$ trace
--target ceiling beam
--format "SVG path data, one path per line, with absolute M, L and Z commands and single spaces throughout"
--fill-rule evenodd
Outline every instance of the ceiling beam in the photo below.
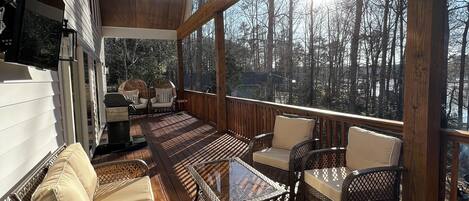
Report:
M 200 8 L 180 26 L 177 29 L 177 35 L 179 40 L 184 38 L 203 25 L 213 18 L 217 12 L 221 12 L 227 9 L 231 6 L 238 2 L 240 0 L 211 0 L 206 3 Z
M 104 26 L 102 27 L 103 33 L 103 37 L 108 38 L 121 38 L 144 39 L 167 40 L 176 40 L 177 38 L 177 34 L 175 30 L 154 29 L 138 28 L 118 27 Z

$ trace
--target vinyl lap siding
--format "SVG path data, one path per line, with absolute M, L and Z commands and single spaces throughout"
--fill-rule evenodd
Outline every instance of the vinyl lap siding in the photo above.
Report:
M 13 186 L 22 178 L 42 159 L 48 154 L 64 143 L 64 139 L 61 98 L 61 89 L 58 72 L 38 70 L 33 67 L 9 64 L 0 62 L 0 198 L 4 197 Z M 101 35 L 100 13 L 95 14 L 99 19 L 91 19 L 90 0 L 64 0 L 66 6 L 64 16 L 69 22 L 70 27 L 78 31 L 79 44 L 90 54 L 104 62 L 103 41 Z M 99 0 L 93 1 L 99 4 Z
M 76 30 L 77 30 L 80 42 L 82 46 L 89 51 L 94 54 L 95 57 L 101 57 L 100 53 L 102 49 L 102 32 L 100 23 L 100 19 L 97 19 L 98 23 L 96 23 L 92 20 L 90 11 L 89 0 L 65 0 L 65 19 L 69 20 L 70 26 Z M 99 18 L 100 14 L 97 15 Z M 100 1 L 96 1 L 97 3 Z
M 59 82 L 57 72 L 37 70 L 35 68 L 9 64 L 0 63 L 0 73 L 6 73 L 20 69 L 24 72 L 24 79 L 14 80 L 5 79 L 0 81 L 0 174 L 0 195 L 4 195 L 15 184 L 22 178 L 43 158 L 50 152 L 56 149 L 59 145 L 63 144 L 62 117 L 61 111 Z

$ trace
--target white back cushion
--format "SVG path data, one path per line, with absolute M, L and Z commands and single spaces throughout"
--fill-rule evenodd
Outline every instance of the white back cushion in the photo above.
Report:
M 172 91 L 173 92 L 172 88 L 157 88 L 156 87 L 155 92 L 157 98 L 157 102 L 160 103 L 166 103 L 171 102 L 171 98 L 173 97 Z
M 311 139 L 314 127 L 315 122 L 313 119 L 299 118 L 291 118 L 279 115 L 275 119 L 274 134 L 272 143 L 272 147 L 282 149 L 290 150 L 297 144 L 307 140 Z
M 134 104 L 138 104 L 139 100 L 139 91 L 137 90 L 133 90 L 131 91 L 123 91 L 122 93 L 124 97 L 128 100 L 132 101 Z
M 349 129 L 348 142 L 346 154 L 346 162 L 348 167 L 354 170 L 378 167 L 389 166 L 394 166 L 398 165 L 399 161 L 401 147 L 402 141 L 399 139 L 394 137 L 388 136 L 371 131 L 367 130 L 357 127 L 350 127 Z

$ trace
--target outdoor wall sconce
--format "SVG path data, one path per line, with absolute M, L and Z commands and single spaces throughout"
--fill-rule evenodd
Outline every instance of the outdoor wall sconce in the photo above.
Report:
M 62 43 L 63 41 L 60 60 L 63 61 L 75 61 L 77 58 L 76 50 L 77 46 L 77 31 L 68 27 L 68 20 L 64 20 L 63 22 L 62 37 Z

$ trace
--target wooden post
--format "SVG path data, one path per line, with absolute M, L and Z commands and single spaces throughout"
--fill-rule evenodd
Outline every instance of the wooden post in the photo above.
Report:
M 216 71 L 217 93 L 217 132 L 225 132 L 227 128 L 226 102 L 226 74 L 225 51 L 225 45 L 224 30 L 224 26 L 223 11 L 220 11 L 215 14 L 215 37 L 216 59 Z
M 445 7 L 445 1 L 439 0 L 409 0 L 408 9 L 408 28 L 405 76 L 404 113 L 404 145 L 403 152 L 405 170 L 403 180 L 403 200 L 410 201 L 436 201 L 439 197 L 439 176 L 440 130 L 441 94 L 440 92 L 442 81 L 441 77 L 444 60 L 444 28 L 443 15 Z
M 179 100 L 185 99 L 184 98 L 184 68 L 183 53 L 182 40 L 177 40 L 177 49 L 178 67 L 178 75 L 177 73 L 178 79 L 178 88 L 177 95 Z

